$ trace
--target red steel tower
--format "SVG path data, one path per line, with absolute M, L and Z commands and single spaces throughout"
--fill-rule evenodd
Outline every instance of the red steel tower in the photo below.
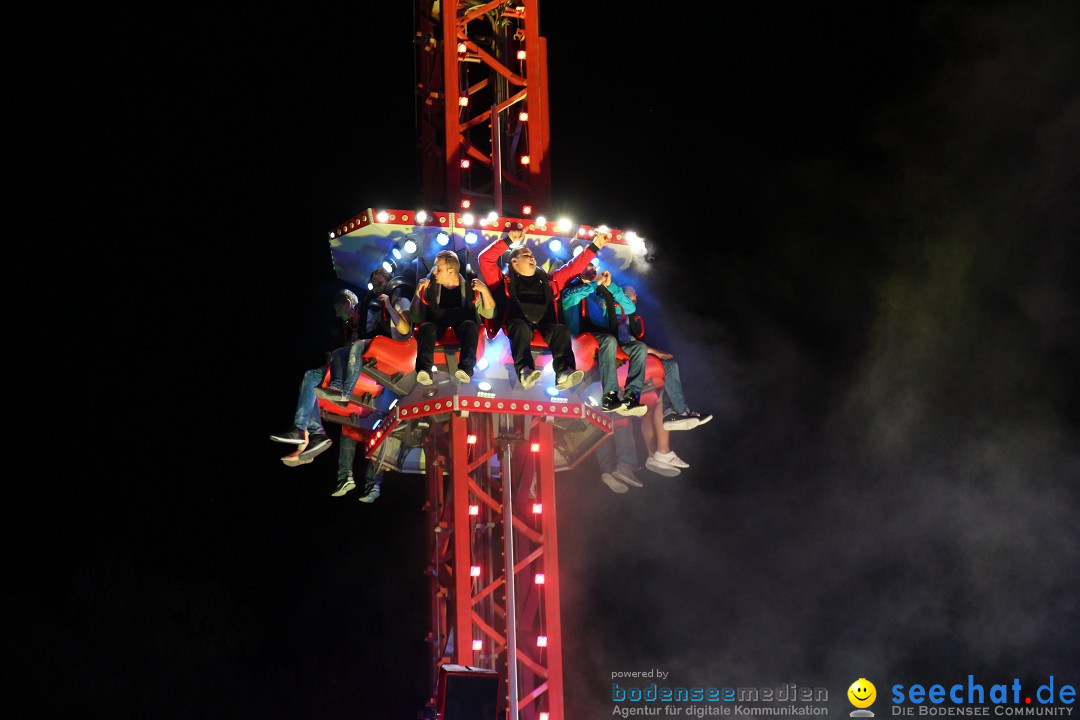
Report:
M 526 390 L 518 384 L 506 336 L 482 333 L 473 383 L 456 382 L 456 339 L 438 343 L 433 386 L 415 383 L 416 342 L 375 338 L 366 350 L 362 377 L 347 408 L 320 399 L 324 419 L 341 424 L 343 432 L 364 442 L 368 459 L 400 472 L 424 475 L 428 486 L 431 686 L 430 710 L 449 720 L 447 681 L 450 676 L 498 678 L 498 714 L 510 720 L 564 720 L 556 474 L 575 467 L 612 433 L 613 419 L 599 411 L 595 340 L 590 335 L 574 340 L 577 368 L 586 372 L 586 380 L 571 391 L 555 392 L 551 370 L 539 384 Z M 467 270 L 477 253 L 519 221 L 538 261 L 557 266 L 592 239 L 597 227 L 545 220 L 533 210 L 550 208 L 551 186 L 545 40 L 538 33 L 537 0 L 418 0 L 416 16 L 417 104 L 421 182 L 419 209 L 368 209 L 329 231 L 332 258 L 339 277 L 363 288 L 371 270 L 383 264 L 403 284 L 415 286 L 439 250 L 455 250 Z M 634 234 L 611 229 L 612 241 L 604 250 L 604 263 L 613 270 L 627 268 L 644 255 L 644 246 Z M 662 368 L 649 364 L 646 392 L 663 385 Z M 538 336 L 533 346 L 538 368 L 548 366 L 547 347 Z

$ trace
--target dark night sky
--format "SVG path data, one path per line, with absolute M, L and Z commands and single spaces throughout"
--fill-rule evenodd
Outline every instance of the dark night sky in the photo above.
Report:
M 616 497 L 587 470 L 559 477 L 569 718 L 609 717 L 610 672 L 662 666 L 684 685 L 826 685 L 845 714 L 844 689 L 859 676 L 878 683 L 949 682 L 967 677 L 1080 680 L 1080 529 L 1080 320 L 1076 242 L 1080 235 L 1080 10 L 1064 3 L 866 3 L 853 7 L 771 3 L 630 11 L 624 2 L 546 3 L 539 12 L 548 43 L 555 204 L 581 221 L 638 230 L 658 251 L 648 284 L 655 342 L 678 354 L 694 406 L 718 415 L 712 424 L 673 437 L 673 448 L 693 466 L 676 480 L 640 472 L 647 487 Z M 267 12 L 122 22 L 109 34 L 75 31 L 59 73 L 32 81 L 42 141 L 28 183 L 57 224 L 32 251 L 47 288 L 73 290 L 76 317 L 62 346 L 56 323 L 73 312 L 70 295 L 32 302 L 49 334 L 42 385 L 71 400 L 65 409 L 34 400 L 44 475 L 10 486 L 11 512 L 27 520 L 12 542 L 16 658 L 7 672 L 44 717 L 72 713 L 120 718 L 413 718 L 426 699 L 426 602 L 423 492 L 417 476 L 396 479 L 372 507 L 333 497 L 334 450 L 305 468 L 285 469 L 267 435 L 288 426 L 301 373 L 319 360 L 309 329 L 335 285 L 325 232 L 368 206 L 411 206 L 415 197 L 411 3 L 321 15 Z

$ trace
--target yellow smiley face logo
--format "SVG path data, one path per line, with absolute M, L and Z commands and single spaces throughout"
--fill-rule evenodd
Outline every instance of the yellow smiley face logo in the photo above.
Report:
M 864 678 L 860 678 L 849 687 L 847 693 L 850 702 L 857 708 L 866 708 L 873 704 L 876 698 L 876 689 L 874 685 Z

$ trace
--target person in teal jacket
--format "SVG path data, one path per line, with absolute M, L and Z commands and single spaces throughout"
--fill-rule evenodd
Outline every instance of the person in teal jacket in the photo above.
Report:
M 639 416 L 647 413 L 647 407 L 640 402 L 640 394 L 643 389 L 648 348 L 644 343 L 631 337 L 627 318 L 636 311 L 636 306 L 617 284 L 613 282 L 610 272 L 606 271 L 597 274 L 595 267 L 591 266 L 580 274 L 581 283 L 563 288 L 560 300 L 566 324 L 574 337 L 584 333 L 593 333 L 599 345 L 597 361 L 600 373 L 603 396 L 601 407 L 606 412 L 615 412 L 622 415 Z M 625 386 L 620 395 L 616 358 L 620 346 L 629 357 L 629 366 Z

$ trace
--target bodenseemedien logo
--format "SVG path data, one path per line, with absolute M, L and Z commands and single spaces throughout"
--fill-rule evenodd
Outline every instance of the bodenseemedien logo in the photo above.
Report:
M 871 682 L 864 678 L 860 678 L 849 686 L 847 693 L 848 698 L 851 703 L 856 709 L 848 714 L 852 717 L 874 717 L 874 713 L 868 709 L 874 702 L 876 698 L 876 688 Z

